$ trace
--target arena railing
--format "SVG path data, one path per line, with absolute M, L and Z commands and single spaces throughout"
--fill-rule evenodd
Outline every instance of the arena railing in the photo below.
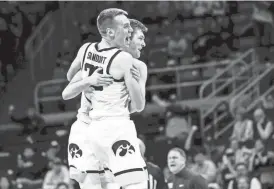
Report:
M 205 98 L 208 99 L 217 96 L 219 92 L 232 83 L 232 90 L 236 90 L 238 85 L 237 81 L 237 77 L 239 73 L 244 71 L 238 69 L 245 69 L 248 65 L 257 63 L 256 62 L 256 55 L 254 49 L 250 49 L 238 58 L 230 63 L 230 65 L 228 66 L 220 72 L 215 75 L 204 83 L 201 87 L 199 91 L 199 95 L 201 99 Z M 228 75 L 232 76 L 229 78 L 235 78 L 223 83 L 220 87 L 220 84 L 218 87 L 218 80 L 219 80 L 227 76 Z M 206 91 L 209 87 L 212 89 L 210 94 L 205 95 Z
M 221 96 L 225 96 L 229 99 L 234 95 L 238 93 L 251 82 L 257 77 L 256 62 L 256 55 L 254 49 L 250 49 L 235 60 L 231 62 L 231 64 L 211 78 L 204 83 L 201 87 L 199 91 L 199 95 L 200 99 L 210 99 L 215 98 Z M 200 124 L 204 134 L 209 131 L 212 127 L 212 125 L 216 125 L 218 123 L 222 120 L 228 118 L 229 112 L 225 111 L 220 116 L 218 111 L 224 107 L 219 104 L 223 104 L 223 102 L 214 104 L 210 109 L 200 109 Z M 220 84 L 218 81 L 224 79 L 222 78 L 227 78 L 226 81 Z M 210 124 L 206 124 L 207 120 L 211 120 L 214 121 Z M 229 89 L 228 93 L 223 94 L 225 89 Z M 239 78 L 244 78 L 240 81 Z M 212 128 L 215 130 L 215 127 Z
M 197 87 L 201 86 L 204 82 L 204 80 L 194 81 L 185 81 L 181 80 L 180 75 L 186 73 L 186 72 L 191 73 L 198 70 L 207 70 L 208 68 L 215 69 L 225 69 L 230 63 L 230 61 L 222 61 L 224 62 L 212 63 L 207 63 L 181 66 L 169 68 L 153 69 L 148 71 L 149 75 L 157 74 L 162 73 L 167 73 L 171 72 L 177 74 L 176 79 L 177 77 L 176 83 L 172 84 L 166 84 L 152 85 L 147 87 L 147 91 L 164 91 L 168 89 L 177 89 L 178 95 L 181 95 L 180 90 L 183 88 L 187 89 L 189 87 Z M 65 86 L 66 86 L 67 82 L 66 80 L 51 80 L 47 81 L 39 82 L 36 86 L 34 93 L 34 103 L 37 110 L 41 113 L 41 103 L 53 103 L 53 106 L 56 106 L 56 102 L 62 101 L 61 93 Z M 46 118 L 51 119 L 58 119 L 63 116 L 55 116 L 58 114 L 51 112 L 46 112 L 46 111 L 42 113 Z M 66 111 L 71 113 L 70 115 L 75 115 L 76 105 L 76 101 L 74 106 L 70 104 L 71 110 Z M 217 82 L 225 82 L 226 78 L 222 79 Z M 192 99 L 198 99 L 198 94 L 196 97 L 192 95 Z M 245 80 L 245 78 L 237 78 L 240 80 Z M 66 113 L 64 113 L 64 117 L 67 117 Z M 67 100 L 62 102 L 67 103 Z M 180 96 L 177 97 L 181 99 Z
M 25 45 L 25 50 L 27 58 L 30 64 L 30 72 L 32 80 L 35 81 L 36 77 L 35 72 L 38 61 L 39 63 L 40 68 L 43 68 L 48 61 L 47 57 L 53 55 L 53 48 L 54 44 L 52 37 L 53 34 L 55 29 L 54 20 L 51 12 L 44 17 L 32 34 L 28 39 Z
M 274 73 L 274 66 L 271 66 L 266 68 L 265 71 L 258 76 L 242 90 L 229 100 L 228 103 L 222 102 L 219 103 L 214 106 L 211 112 L 211 115 L 209 114 L 201 120 L 201 125 L 203 129 L 203 133 L 208 132 L 213 126 L 213 132 L 214 138 L 215 140 L 219 138 L 225 134 L 234 124 L 235 122 L 233 118 L 233 114 L 232 110 L 235 109 L 232 107 L 240 106 L 244 107 L 246 111 L 247 112 L 253 109 L 259 103 L 262 98 L 270 93 L 274 90 L 274 86 L 273 86 L 266 91 L 265 92 L 261 91 L 261 87 L 260 86 L 264 79 L 268 76 Z M 212 116 L 213 118 L 211 123 L 205 124 L 205 120 L 210 117 L 208 116 Z M 222 104 L 226 104 L 226 105 L 225 109 L 221 110 L 220 109 L 221 105 L 224 105 Z M 229 121 L 227 120 L 228 116 L 232 116 L 232 119 Z

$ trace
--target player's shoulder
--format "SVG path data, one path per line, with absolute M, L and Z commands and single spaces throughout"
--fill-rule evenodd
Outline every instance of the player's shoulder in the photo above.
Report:
M 147 65 L 142 61 L 138 59 L 134 59 L 134 64 L 135 64 L 140 67 L 144 69 L 144 68 L 147 69 Z
M 84 43 L 79 49 L 79 52 L 84 52 L 88 47 L 89 46 L 93 44 L 92 42 L 88 42 Z
M 119 54 L 118 53 L 117 58 L 124 59 L 130 59 L 128 58 L 132 59 L 133 58 L 131 54 L 122 50 L 121 50 Z
M 124 68 L 125 67 L 129 67 L 127 66 L 131 67 L 133 63 L 133 59 L 132 55 L 124 51 L 122 51 L 114 58 L 113 63 L 114 61 L 116 65 L 117 64 Z
M 83 44 L 80 48 L 81 49 L 85 49 L 90 45 L 94 43 L 91 42 L 87 42 Z

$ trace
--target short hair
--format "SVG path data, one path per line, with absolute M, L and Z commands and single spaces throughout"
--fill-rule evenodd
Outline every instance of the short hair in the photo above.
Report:
M 136 29 L 140 29 L 140 30 L 145 33 L 149 30 L 148 29 L 144 24 L 139 21 L 135 19 L 128 19 L 130 20 L 130 24 L 133 30 L 134 33 Z
M 127 12 L 121 9 L 115 8 L 108 8 L 110 9 L 106 9 L 102 11 L 101 11 L 97 18 L 97 27 L 101 35 L 105 35 L 106 33 L 106 29 L 111 25 L 114 18 L 119 15 L 126 15 L 127 17 L 128 13 Z
M 181 156 L 185 158 L 186 160 L 186 154 L 183 149 L 182 149 L 178 147 L 174 147 L 176 148 L 172 148 L 169 152 L 174 151 L 179 152 Z

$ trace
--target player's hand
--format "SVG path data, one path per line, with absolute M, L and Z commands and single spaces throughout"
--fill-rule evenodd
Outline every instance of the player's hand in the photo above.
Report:
M 113 83 L 113 77 L 109 75 L 105 74 L 101 74 L 102 68 L 97 68 L 99 69 L 96 69 L 92 75 L 88 77 L 88 78 L 90 85 L 95 86 L 107 86 Z
M 136 68 L 133 64 L 133 66 L 130 70 L 134 79 L 138 82 L 139 82 L 140 78 L 140 73 L 138 68 Z

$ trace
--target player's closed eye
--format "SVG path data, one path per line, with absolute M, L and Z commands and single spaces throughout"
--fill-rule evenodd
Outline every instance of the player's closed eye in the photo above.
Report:
M 125 23 L 124 28 L 130 28 L 130 24 L 126 24 Z

